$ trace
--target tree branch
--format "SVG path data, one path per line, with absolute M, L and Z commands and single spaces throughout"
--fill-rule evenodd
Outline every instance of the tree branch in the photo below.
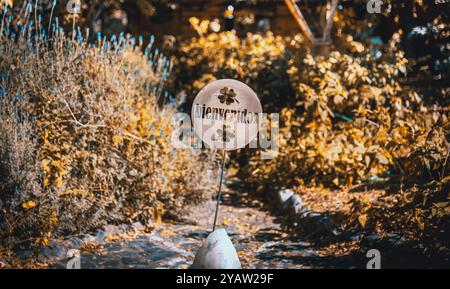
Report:
M 330 36 L 330 34 L 333 24 L 333 19 L 336 12 L 337 6 L 339 2 L 339 0 L 332 0 L 331 8 L 327 12 L 326 25 L 323 32 L 322 40 L 325 41 L 329 40 Z
M 314 35 L 306 21 L 297 5 L 294 0 L 284 0 L 288 8 L 298 24 L 304 35 L 312 44 L 316 44 L 317 41 Z

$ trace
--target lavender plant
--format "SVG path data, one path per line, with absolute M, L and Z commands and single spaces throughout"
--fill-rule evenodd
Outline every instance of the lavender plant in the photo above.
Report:
M 14 245 L 27 241 L 45 244 L 50 236 L 75 233 L 90 230 L 111 222 L 130 222 L 138 220 L 146 224 L 165 215 L 178 215 L 186 205 L 209 197 L 212 190 L 211 166 L 215 164 L 214 156 L 208 157 L 190 150 L 175 150 L 170 144 L 171 131 L 170 121 L 178 102 L 166 93 L 163 87 L 172 72 L 172 61 L 154 48 L 154 36 L 145 47 L 143 37 L 135 38 L 123 33 L 109 37 L 98 32 L 95 43 L 88 42 L 90 32 L 75 27 L 71 32 L 64 31 L 58 18 L 44 26 L 43 19 L 30 3 L 16 16 L 7 9 L 3 10 L 0 38 L 0 93 L 0 163 L 2 176 L 0 180 L 0 227 L 1 243 Z

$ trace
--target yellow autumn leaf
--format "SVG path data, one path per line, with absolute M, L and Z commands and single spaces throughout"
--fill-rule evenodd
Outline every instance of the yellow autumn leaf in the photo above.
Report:
M 416 213 L 416 216 L 415 219 L 418 227 L 422 232 L 425 228 L 425 223 L 424 223 L 422 218 Z
M 417 223 L 419 228 L 422 232 L 425 228 L 425 223 L 420 220 L 419 219 Z
M 31 200 L 27 201 L 23 203 L 22 202 L 22 206 L 21 204 L 22 208 L 27 209 L 31 209 L 35 207 L 36 207 L 37 203 L 35 201 Z
M 3 0 L 3 2 L 7 5 L 12 8 L 13 6 L 13 0 Z
M 436 203 L 433 205 L 439 208 L 443 208 L 448 206 L 449 204 L 449 202 L 440 202 Z
M 36 240 L 36 244 L 42 245 L 44 246 L 48 245 L 49 240 L 47 239 L 49 238 L 42 237 L 44 238 L 39 238 Z
M 82 189 L 68 189 L 70 190 L 63 191 L 58 194 L 60 197 L 63 196 L 79 196 L 84 197 L 89 194 L 88 193 L 86 190 Z
M 58 188 L 62 188 L 63 184 L 63 179 L 61 175 L 60 175 L 56 178 L 55 183 L 57 187 Z
M 362 227 L 365 227 L 365 225 L 367 221 L 367 215 L 365 214 L 360 215 L 358 216 L 358 220 Z
M 158 210 L 156 210 L 155 215 L 155 222 L 158 226 L 159 225 L 162 223 L 162 215 L 160 211 Z
M 123 140 L 123 138 L 119 135 L 114 135 L 113 137 L 113 141 L 115 145 L 119 145 L 122 144 Z

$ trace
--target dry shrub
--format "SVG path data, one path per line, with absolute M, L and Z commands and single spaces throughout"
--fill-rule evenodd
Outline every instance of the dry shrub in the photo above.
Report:
M 2 101 L 2 112 L 0 120 L 0 206 L 0 238 L 8 238 L 6 244 L 10 247 L 6 248 L 10 250 L 12 245 L 31 238 L 39 238 L 39 232 L 43 232 L 47 230 L 47 225 L 41 221 L 50 213 L 44 209 L 34 209 L 36 205 L 36 200 L 49 201 L 41 189 L 39 182 L 41 176 L 39 167 L 38 150 L 33 133 L 31 124 L 13 111 L 5 115 L 5 110 L 12 108 Z
M 26 233 L 32 236 L 37 235 L 46 237 L 55 232 L 67 234 L 89 230 L 110 222 L 130 222 L 138 220 L 145 223 L 169 213 L 175 215 L 182 213 L 185 205 L 202 200 L 210 196 L 212 185 L 211 169 L 215 159 L 191 150 L 177 150 L 172 147 L 170 140 L 173 129 L 170 122 L 175 109 L 174 105 L 165 105 L 164 83 L 168 76 L 171 64 L 168 58 L 151 53 L 150 45 L 144 54 L 141 39 L 120 36 L 109 40 L 99 35 L 96 45 L 88 44 L 79 30 L 73 37 L 68 37 L 61 28 L 54 26 L 49 39 L 44 33 L 36 34 L 33 27 L 22 30 L 20 26 L 12 25 L 7 21 L 9 37 L 3 36 L 0 40 L 1 45 L 2 101 L 19 111 L 25 112 L 32 121 L 26 125 L 9 123 L 11 110 L 3 110 L 2 115 L 3 136 L 9 134 L 8 129 L 18 132 L 23 136 L 33 135 L 33 142 L 25 138 L 2 143 L 1 151 L 6 155 L 2 163 L 5 167 L 5 172 L 17 174 L 13 179 L 20 178 L 22 174 L 29 174 L 25 182 L 28 187 L 20 186 L 19 192 L 10 191 L 14 183 L 6 178 L 0 179 L 3 194 L 21 195 L 20 200 L 33 202 L 31 206 L 7 203 L 4 208 L 13 212 L 25 209 L 31 211 L 50 211 L 45 220 L 37 218 Z M 28 170 L 24 165 L 13 170 L 9 155 L 19 155 L 23 158 L 33 157 L 38 163 L 36 170 Z M 36 152 L 32 151 L 33 143 L 37 145 Z M 45 223 L 44 230 L 37 223 Z M 22 153 L 21 147 L 30 151 Z M 26 195 L 24 190 L 29 190 L 31 195 Z M 22 31 L 13 35 L 12 31 Z

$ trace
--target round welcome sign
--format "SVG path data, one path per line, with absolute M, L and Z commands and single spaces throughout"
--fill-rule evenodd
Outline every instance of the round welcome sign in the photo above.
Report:
M 207 85 L 199 92 L 194 101 L 192 109 L 192 117 L 194 129 L 199 137 L 211 148 L 229 150 L 233 150 L 245 147 L 249 143 L 257 137 L 259 125 L 259 114 L 262 113 L 262 106 L 255 92 L 245 84 L 239 81 L 230 79 L 223 79 L 212 82 Z

